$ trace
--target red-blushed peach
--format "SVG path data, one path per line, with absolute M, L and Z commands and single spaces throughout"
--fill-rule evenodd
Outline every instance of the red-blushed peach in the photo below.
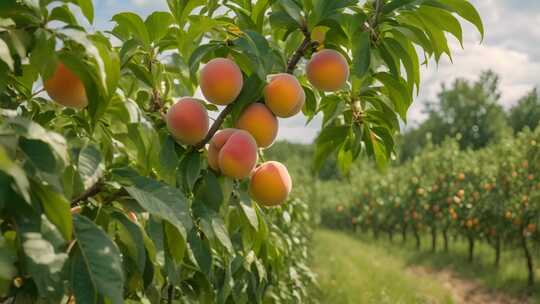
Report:
M 176 141 L 182 144 L 193 145 L 204 139 L 209 129 L 209 120 L 207 111 L 200 100 L 189 97 L 182 98 L 169 109 L 166 116 L 166 122 L 169 131 Z
M 265 103 L 276 116 L 284 118 L 290 117 L 296 115 L 303 107 L 305 100 L 305 92 L 297 79 L 292 75 L 284 73 L 278 74 L 271 77 L 269 84 L 265 87 L 264 91 Z
M 238 130 L 231 128 L 227 128 L 229 129 L 224 129 L 219 131 L 214 135 L 209 143 L 208 154 L 208 164 L 213 170 L 217 172 L 221 172 L 219 165 L 219 152 L 223 146 L 233 133 Z
M 64 106 L 79 109 L 83 109 L 88 105 L 88 101 L 84 85 L 78 76 L 70 70 L 62 63 L 59 62 L 52 76 L 44 81 L 44 89 L 55 102 Z
M 215 58 L 210 61 L 204 66 L 200 72 L 200 85 L 202 93 L 208 101 L 217 105 L 227 105 L 233 102 L 237 98 L 241 91 L 243 86 L 243 78 L 241 70 L 232 60 L 225 58 Z
M 236 128 L 248 131 L 256 140 L 258 147 L 262 148 L 266 148 L 272 145 L 277 136 L 278 130 L 278 120 L 270 110 L 268 107 L 261 103 L 253 103 L 245 108 L 237 121 L 235 125 Z
M 224 175 L 232 178 L 241 179 L 248 177 L 254 168 L 257 162 L 257 143 L 251 134 L 247 131 L 235 129 L 224 129 L 214 135 L 210 143 L 208 154 L 208 164 L 215 171 L 220 172 Z
M 255 169 L 252 174 L 249 186 L 249 189 L 251 197 L 260 204 L 267 207 L 277 206 L 285 202 L 292 189 L 292 181 L 287 169 L 283 164 L 275 161 L 269 161 L 262 164 Z
M 339 90 L 343 88 L 349 76 L 349 67 L 346 58 L 340 53 L 334 50 L 328 49 L 324 49 L 314 54 L 306 66 L 306 72 L 308 79 L 313 86 L 318 89 L 324 91 L 331 92 Z

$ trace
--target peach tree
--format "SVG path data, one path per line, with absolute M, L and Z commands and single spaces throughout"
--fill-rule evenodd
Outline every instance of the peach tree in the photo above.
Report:
M 467 0 L 386 0 L 364 1 L 342 0 L 167 0 L 168 11 L 154 12 L 144 18 L 128 11 L 111 16 L 114 27 L 107 31 L 88 31 L 95 9 L 91 0 L 2 0 L 0 10 L 0 299 L 13 303 L 287 303 L 308 301 L 308 289 L 313 276 L 306 265 L 310 217 L 306 203 L 294 198 L 294 192 L 311 185 L 294 185 L 286 166 L 265 158 L 263 152 L 277 137 L 279 120 L 303 112 L 309 121 L 322 116 L 322 129 L 315 143 L 314 168 L 318 169 L 328 156 L 336 155 L 340 169 L 346 172 L 361 154 L 371 155 L 382 168 L 394 151 L 394 138 L 420 85 L 420 65 L 449 53 L 448 33 L 462 43 L 461 19 L 471 22 L 483 34 L 482 20 Z

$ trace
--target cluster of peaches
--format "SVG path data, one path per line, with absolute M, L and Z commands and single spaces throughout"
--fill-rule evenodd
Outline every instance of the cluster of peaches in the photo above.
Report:
M 232 128 L 224 129 L 214 134 L 209 143 L 208 152 L 208 164 L 211 169 L 230 178 L 239 179 L 250 178 L 249 189 L 252 199 L 267 207 L 279 205 L 287 199 L 292 187 L 292 181 L 287 169 L 283 164 L 275 161 L 269 161 L 257 166 L 259 148 L 268 148 L 275 141 L 278 131 L 278 117 L 287 118 L 298 114 L 305 103 L 305 94 L 300 82 L 292 75 L 283 73 L 270 76 L 269 81 L 264 90 L 264 103 L 255 102 L 247 106 L 240 115 Z M 244 85 L 242 71 L 232 60 L 225 58 L 215 58 L 207 63 L 200 71 L 200 86 L 202 93 L 207 101 L 216 105 L 229 105 L 237 99 Z M 171 134 L 179 144 L 196 145 L 205 139 L 209 131 L 209 117 L 203 101 L 192 97 L 183 97 L 169 109 L 166 116 L 166 124 Z M 307 78 L 314 87 L 322 91 L 330 92 L 340 90 L 348 80 L 349 70 L 347 59 L 337 51 L 325 49 L 313 55 L 306 67 Z M 86 107 L 88 102 L 84 86 L 78 77 L 64 65 L 60 63 L 52 76 L 44 82 L 44 88 L 52 99 L 65 106 L 80 109 Z
M 224 129 L 216 133 L 209 142 L 208 155 L 208 164 L 213 170 L 231 178 L 242 179 L 250 177 L 249 190 L 253 199 L 265 206 L 275 206 L 285 201 L 291 190 L 292 182 L 286 167 L 281 163 L 274 161 L 268 161 L 256 167 L 258 156 L 258 148 L 269 148 L 276 138 L 278 131 L 278 117 L 287 118 L 298 114 L 305 103 L 305 93 L 299 81 L 291 74 L 281 73 L 269 77 L 269 81 L 264 90 L 264 103 L 256 102 L 249 105 L 242 112 L 232 128 Z M 207 101 L 217 105 L 230 105 L 239 95 L 243 86 L 243 78 L 241 70 L 232 60 L 225 58 L 217 58 L 208 62 L 200 72 L 200 85 L 201 91 Z M 203 102 L 195 98 L 185 97 L 172 106 L 167 113 L 167 125 L 173 137 L 180 143 L 194 146 L 206 137 L 209 127 L 209 118 Z M 323 50 L 314 55 L 307 66 L 307 76 L 313 86 L 324 91 L 336 91 L 343 87 L 348 77 L 349 69 L 346 59 L 338 52 L 331 50 Z

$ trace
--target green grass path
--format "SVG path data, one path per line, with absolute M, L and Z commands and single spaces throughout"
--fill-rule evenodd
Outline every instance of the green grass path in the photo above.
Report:
M 314 258 L 313 267 L 318 276 L 321 293 L 319 302 L 336 304 L 349 303 L 353 304 L 374 303 L 380 304 L 389 303 L 395 304 L 404 303 L 453 303 L 449 292 L 437 281 L 427 276 L 418 277 L 406 269 L 406 261 L 402 256 L 393 254 L 383 247 L 356 239 L 342 233 L 325 230 L 320 230 L 315 233 L 314 240 Z

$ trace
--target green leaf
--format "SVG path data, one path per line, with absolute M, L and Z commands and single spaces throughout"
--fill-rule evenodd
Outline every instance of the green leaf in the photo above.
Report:
M 94 9 L 92 0 L 77 0 L 79 6 L 82 12 L 91 25 L 92 24 L 94 19 Z
M 188 65 L 193 79 L 196 79 L 195 75 L 196 75 L 200 64 L 202 60 L 205 56 L 211 52 L 215 51 L 219 46 L 220 45 L 214 44 L 205 44 L 198 46 L 193 52 L 188 61 Z
M 256 211 L 252 201 L 248 193 L 244 192 L 245 191 L 240 191 L 240 200 L 239 204 L 242 210 L 242 211 L 248 222 L 257 232 L 259 228 L 259 223 Z
M 279 3 L 283 9 L 298 25 L 302 25 L 304 22 L 304 20 L 301 14 L 301 8 L 292 0 L 277 0 L 277 3 Z
M 125 31 L 141 41 L 144 45 L 149 46 L 150 44 L 150 36 L 147 29 L 145 24 L 141 18 L 137 15 L 133 13 L 129 12 L 123 12 L 113 16 L 112 20 L 116 22 L 118 26 L 121 30 Z
M 70 280 L 71 287 L 74 293 L 74 295 L 79 302 L 92 304 L 93 303 L 97 303 L 98 292 L 96 291 L 96 287 L 93 281 L 91 274 L 88 269 L 87 264 L 79 246 L 75 246 L 71 255 L 70 262 L 71 267 Z
M 385 4 L 383 8 L 383 14 L 388 14 L 409 4 L 411 4 L 418 1 L 419 0 L 394 0 L 387 3 Z
M 352 74 L 357 77 L 361 78 L 365 76 L 369 70 L 371 62 L 371 44 L 370 33 L 363 31 L 357 31 L 354 35 L 352 41 L 351 40 L 353 57 Z
M 396 57 L 400 59 L 407 74 L 407 82 L 409 86 L 409 90 L 413 91 L 415 84 L 419 89 L 420 79 L 420 74 L 418 58 L 416 52 L 409 42 L 404 46 L 394 39 L 390 38 L 387 38 L 382 41 L 388 48 Z
M 188 191 L 191 191 L 196 182 L 200 176 L 201 171 L 202 169 L 202 165 L 201 154 L 197 152 L 193 152 L 186 155 L 183 159 L 179 168 L 184 175 L 184 177 Z
M 469 2 L 465 0 L 438 0 L 438 2 L 442 3 L 450 7 L 459 15 L 466 20 L 472 23 L 477 28 L 481 35 L 482 39 L 484 38 L 484 26 L 481 18 L 478 12 L 474 6 Z
M 316 171 L 321 170 L 320 169 L 329 155 L 338 149 L 342 143 L 346 140 L 349 130 L 349 126 L 330 126 L 322 129 L 316 140 L 316 146 L 314 156 L 313 165 L 313 169 Z
M 401 77 L 399 80 L 393 77 L 389 73 L 382 72 L 377 74 L 373 76 L 382 83 L 388 92 L 391 99 L 395 106 L 395 110 L 399 113 L 402 120 L 406 121 L 407 117 L 407 111 L 412 102 L 412 98 L 411 93 L 407 87 L 401 79 Z
M 146 257 L 146 253 L 144 245 L 144 240 L 143 233 L 140 226 L 135 223 L 127 217 L 125 213 L 115 212 L 111 214 L 112 218 L 118 222 L 121 226 L 123 231 L 118 232 L 123 235 L 124 244 L 128 249 L 129 252 L 135 262 L 137 267 L 140 274 L 144 274 L 145 269 Z
M 62 195 L 47 187 L 42 186 L 38 186 L 33 189 L 40 199 L 44 212 L 47 217 L 59 230 L 65 240 L 71 240 L 73 231 L 72 215 L 70 211 L 70 202 Z
M 0 170 L 12 177 L 15 182 L 20 193 L 26 202 L 30 202 L 30 184 L 24 171 L 14 162 L 9 158 L 6 152 L 2 146 L 0 146 Z
M 49 21 L 55 20 L 65 22 L 63 23 L 77 25 L 78 23 L 76 18 L 71 11 L 67 5 L 63 5 L 63 6 L 54 7 L 49 16 Z
M 272 12 L 272 13 L 269 18 L 270 23 L 273 29 L 274 28 L 283 28 L 292 31 L 295 29 L 299 28 L 299 26 L 297 22 L 286 13 L 282 11 L 278 11 L 276 12 Z
M 44 238 L 42 234 L 28 231 L 22 233 L 22 247 L 24 251 L 25 264 L 37 287 L 41 296 L 52 303 L 57 303 L 61 301 L 63 294 L 61 277 L 63 268 L 68 256 L 64 252 L 59 253 L 55 252 L 53 244 L 48 240 Z M 23 231 L 26 228 L 22 227 Z
M 82 263 L 78 269 L 76 276 L 84 276 L 91 281 L 91 285 L 85 288 L 93 288 L 96 292 L 110 299 L 113 304 L 123 303 L 123 296 L 124 278 L 121 259 L 120 252 L 116 245 L 102 229 L 87 218 L 80 215 L 75 215 L 74 219 L 75 235 L 77 239 L 77 245 L 80 250 Z M 88 292 L 75 289 L 76 298 L 81 292 L 85 293 Z M 73 275 L 72 271 L 72 280 L 76 279 Z
M 460 43 L 463 49 L 463 37 L 462 28 L 460 24 L 456 18 L 451 14 L 444 10 L 434 7 L 425 6 L 421 6 L 417 11 L 422 17 L 422 18 L 430 20 L 430 24 L 436 24 L 442 30 L 451 33 Z
M 161 150 L 159 155 L 159 159 L 161 170 L 161 176 L 168 184 L 172 185 L 176 185 L 176 170 L 178 166 L 179 161 L 175 149 L 175 142 L 171 136 L 167 133 L 163 133 L 161 143 Z
M 211 249 L 206 241 L 200 239 L 197 230 L 192 229 L 189 234 L 188 241 L 190 249 L 198 265 L 198 266 L 202 273 L 209 277 L 211 272 L 213 261 Z
M 306 123 L 306 125 L 313 119 L 316 113 L 317 107 L 317 100 L 314 93 L 310 88 L 306 86 L 302 86 L 303 89 L 306 97 L 304 105 L 302 109 L 303 114 L 308 117 L 308 119 Z
M 147 18 L 145 23 L 149 36 L 151 42 L 156 42 L 162 39 L 167 33 L 171 25 L 174 21 L 174 17 L 170 13 L 166 12 L 154 12 L 149 16 Z
M 214 233 L 216 237 L 222 245 L 226 248 L 230 255 L 234 252 L 234 251 L 232 243 L 228 233 L 227 228 L 224 222 L 218 215 L 215 215 L 211 217 L 211 225 Z
M 252 21 L 256 24 L 258 31 L 262 32 L 264 21 L 265 13 L 271 1 L 269 0 L 257 0 L 256 4 L 253 7 L 251 15 Z
M 79 153 L 78 166 L 78 172 L 80 173 L 85 189 L 87 189 L 96 183 L 103 174 L 103 167 L 101 154 L 97 147 L 91 144 L 87 144 Z
M 239 96 L 234 103 L 233 112 L 232 110 L 231 116 L 233 121 L 236 121 L 242 112 L 245 107 L 250 104 L 259 99 L 266 84 L 266 83 L 259 78 L 257 74 L 251 74 L 246 81 L 245 79 L 244 85 L 241 92 Z
M 330 1 L 326 0 L 313 0 L 314 25 L 318 25 L 321 22 L 342 10 L 347 7 L 353 5 L 358 2 L 354 0 L 334 0 Z
M 174 262 L 178 265 L 180 265 L 184 257 L 187 246 L 186 241 L 175 227 L 164 221 L 164 229 L 165 235 L 167 242 L 167 248 Z
M 187 199 L 182 192 L 177 189 L 149 178 L 138 176 L 129 177 L 135 185 L 129 187 L 125 187 L 131 197 L 137 201 L 145 210 L 154 215 L 166 220 L 177 228 L 186 240 L 187 230 L 191 229 L 192 223 L 191 218 L 189 214 L 188 203 Z
M 368 130 L 369 131 L 365 132 L 366 135 L 372 146 L 375 159 L 376 163 L 380 170 L 384 170 L 387 166 L 388 159 L 387 157 L 387 153 L 385 148 L 380 142 L 378 137 L 373 132 Z
M 14 62 L 12 57 L 11 56 L 10 51 L 8 46 L 4 40 L 0 39 L 0 60 L 2 60 L 13 72 L 14 66 Z

